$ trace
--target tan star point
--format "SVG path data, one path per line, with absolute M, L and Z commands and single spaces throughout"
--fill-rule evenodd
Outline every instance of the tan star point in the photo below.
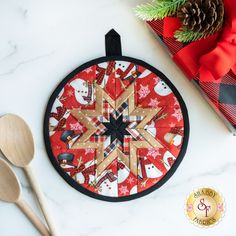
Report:
M 89 138 L 98 130 L 86 116 L 98 116 L 103 115 L 103 102 L 97 103 L 95 110 L 81 110 L 75 109 L 71 110 L 71 114 L 83 124 L 88 129 L 74 144 L 72 148 L 78 149 L 79 148 L 93 148 L 97 149 L 97 176 L 99 176 L 110 164 L 113 160 L 118 157 L 130 170 L 136 177 L 138 174 L 138 167 L 137 148 L 158 148 L 162 146 L 153 136 L 144 129 L 148 122 L 152 120 L 160 110 L 160 108 L 144 108 L 136 107 L 135 105 L 134 84 L 132 84 L 123 92 L 119 98 L 114 101 L 100 86 L 96 84 L 95 87 L 96 100 L 101 101 L 106 100 L 114 109 L 118 109 L 127 99 L 128 101 L 128 112 L 130 116 L 144 116 L 144 119 L 139 123 L 135 129 L 140 133 L 145 140 L 143 141 L 130 141 L 130 155 L 128 156 L 123 153 L 119 148 L 115 148 L 104 160 L 104 146 L 102 142 L 88 142 Z

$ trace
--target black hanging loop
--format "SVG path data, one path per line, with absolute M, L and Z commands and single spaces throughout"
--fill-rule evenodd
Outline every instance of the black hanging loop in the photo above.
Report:
M 121 42 L 120 35 L 113 29 L 111 29 L 105 36 L 106 53 L 106 56 L 121 56 L 122 54 L 121 46 Z

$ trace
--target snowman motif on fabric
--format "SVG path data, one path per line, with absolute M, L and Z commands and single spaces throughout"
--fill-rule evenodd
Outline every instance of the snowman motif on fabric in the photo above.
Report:
M 58 155 L 58 159 L 60 167 L 69 175 L 73 175 L 72 173 L 75 168 L 75 165 L 72 163 L 74 158 L 74 154 L 70 153 L 62 153 Z
M 74 80 L 69 84 L 74 88 L 75 95 L 75 99 L 76 97 L 77 102 L 83 105 L 88 105 L 93 103 L 94 101 L 94 89 L 92 83 L 79 78 Z
M 118 184 L 120 184 L 127 180 L 128 176 L 129 178 L 130 173 L 130 169 L 128 168 L 127 167 L 123 162 L 119 161 L 118 164 Z M 130 195 L 135 194 L 138 192 L 137 185 L 135 185 L 130 189 L 129 193 Z
M 164 137 L 164 140 L 172 145 L 173 144 L 175 146 L 179 146 L 182 142 L 183 137 L 184 135 L 183 128 L 181 128 L 175 127 L 171 129 L 170 132 L 166 133 Z
M 148 125 L 144 128 L 154 137 L 156 137 L 157 130 L 155 126 L 155 122 L 153 121 L 151 121 L 150 125 Z
M 137 185 L 135 185 L 131 188 L 130 193 L 130 195 L 135 194 L 138 192 L 138 188 Z
M 55 101 L 52 107 L 49 120 L 49 123 L 53 130 L 53 131 L 57 130 L 61 130 L 64 126 L 66 122 L 66 120 L 69 116 L 70 114 L 69 110 L 66 109 L 63 105 L 61 101 L 62 97 L 63 99 L 64 89 L 62 89 L 55 100 Z
M 148 158 L 144 157 L 145 158 L 140 158 L 140 160 L 138 168 L 139 172 L 139 176 L 143 179 L 150 178 L 157 178 L 163 175 L 163 173 L 151 162 Z
M 128 177 L 130 173 L 130 170 L 125 166 L 126 165 L 122 163 L 124 162 L 119 161 L 118 164 L 118 184 L 119 184 L 125 181 Z
M 98 193 L 104 196 L 117 197 L 118 195 L 117 181 L 117 177 L 111 171 L 107 170 L 108 171 L 105 171 L 103 175 L 99 176 L 101 177 L 97 179 L 97 183 L 96 186 L 98 190 Z
M 108 63 L 106 62 L 98 64 L 96 68 L 96 78 L 97 84 L 101 86 L 103 88 L 105 87 L 108 81 L 110 76 L 114 70 L 115 66 L 115 62 L 113 61 L 109 61 Z
M 80 184 L 89 184 L 94 182 L 95 180 L 96 166 L 95 168 L 94 160 L 93 160 L 91 161 L 90 161 L 83 165 L 82 163 L 81 168 L 82 166 L 81 171 L 77 171 L 79 172 L 76 174 L 76 181 Z
M 168 151 L 166 151 L 163 156 L 163 162 L 165 167 L 167 171 L 169 171 L 172 165 L 172 163 L 177 159 Z
M 60 139 L 60 140 L 66 144 L 66 148 L 69 149 L 70 149 L 79 137 L 82 134 L 75 134 L 74 130 L 66 130 L 61 134 Z
M 167 96 L 172 93 L 171 89 L 169 87 L 163 80 L 159 79 L 158 80 L 158 81 L 154 88 L 154 90 L 156 93 L 157 94 L 160 96 Z

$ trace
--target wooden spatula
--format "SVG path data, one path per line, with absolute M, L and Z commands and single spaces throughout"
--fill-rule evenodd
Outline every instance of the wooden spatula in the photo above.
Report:
M 37 180 L 32 171 L 30 164 L 34 157 L 34 142 L 32 134 L 29 127 L 23 119 L 16 115 L 12 114 L 7 114 L 0 118 L 0 148 L 2 152 L 9 161 L 13 164 L 24 169 L 30 181 L 32 187 L 38 199 L 41 208 L 47 223 L 50 231 L 53 236 L 57 235 L 53 219 L 50 214 L 48 208 L 44 195 Z
M 10 166 L 4 161 L 0 159 L 0 200 L 12 203 L 14 203 L 20 208 L 42 235 L 46 236 L 50 236 L 50 234 L 47 228 L 46 227 L 35 214 L 25 201 L 23 200 L 21 192 L 21 187 L 19 181 L 17 177 Z

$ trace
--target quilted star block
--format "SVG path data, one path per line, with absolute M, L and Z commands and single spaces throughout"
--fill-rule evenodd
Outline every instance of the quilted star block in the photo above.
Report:
M 106 51 L 107 57 L 100 58 L 87 63 L 79 67 L 67 76 L 54 92 L 48 104 L 45 118 L 44 135 L 48 154 L 52 163 L 63 178 L 72 186 L 79 191 L 94 198 L 109 201 L 122 201 L 134 199 L 143 196 L 160 187 L 172 176 L 185 155 L 189 134 L 189 126 L 187 110 L 182 98 L 171 82 L 160 72 L 146 63 L 136 59 L 121 56 L 120 36 L 112 29 L 106 36 Z

